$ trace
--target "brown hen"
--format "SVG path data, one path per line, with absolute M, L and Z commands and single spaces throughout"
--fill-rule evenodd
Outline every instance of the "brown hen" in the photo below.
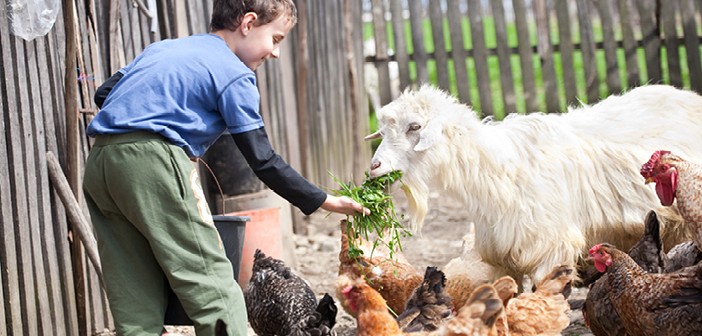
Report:
M 646 273 L 630 256 L 611 245 L 604 243 L 593 246 L 589 252 L 598 270 L 607 274 L 605 283 L 609 298 L 621 321 L 628 335 L 634 336 L 643 335 L 702 335 L 702 314 L 698 313 L 702 310 L 702 264 L 682 269 L 675 273 L 665 274 Z
M 660 201 L 663 206 L 671 206 L 675 199 L 679 211 L 686 224 L 688 230 L 698 248 L 702 251 L 702 165 L 687 161 L 681 157 L 666 150 L 660 150 L 653 153 L 649 161 L 642 166 L 640 173 L 645 178 L 646 183 L 655 182 L 655 189 Z
M 536 290 L 532 293 L 521 293 L 516 297 L 508 300 L 506 307 L 506 317 L 510 335 L 560 335 L 561 331 L 569 325 L 570 321 L 568 314 L 570 307 L 566 299 L 569 295 L 574 277 L 574 267 L 563 265 L 555 268 L 536 286 Z
M 363 251 L 363 255 L 355 258 L 349 256 L 349 238 L 347 233 L 349 222 L 342 220 L 340 224 L 341 228 L 341 249 L 339 255 L 339 276 L 346 276 L 352 279 L 361 278 L 365 279 L 371 287 L 380 293 L 387 303 L 388 308 L 398 315 L 402 313 L 408 300 L 414 291 L 423 282 L 423 275 L 412 265 L 406 259 L 400 251 L 395 252 L 390 258 L 390 251 L 381 244 L 374 249 L 372 243 L 360 238 L 353 245 Z M 354 310 L 350 309 L 342 301 L 342 307 L 351 315 L 355 317 Z M 337 288 L 337 297 L 341 297 L 338 292 L 341 289 Z
M 382 296 L 372 288 L 362 279 L 350 279 L 345 276 L 340 276 L 337 282 L 337 287 L 343 287 L 341 302 L 355 312 L 358 336 L 376 336 L 380 335 L 387 336 L 412 335 L 423 336 L 492 336 L 497 334 L 494 325 L 497 317 L 503 310 L 502 302 L 491 285 L 482 285 L 475 290 L 465 306 L 460 309 L 455 317 L 448 320 L 435 331 L 425 332 L 403 333 L 395 320 L 387 309 L 386 303 Z
M 582 308 L 583 316 L 587 327 L 592 331 L 595 336 L 622 336 L 627 335 L 625 328 L 622 325 L 618 314 L 614 308 L 610 299 L 607 282 L 608 274 L 597 272 L 602 276 L 590 286 L 587 296 Z M 647 215 L 644 222 L 644 234 L 640 240 L 628 251 L 629 256 L 640 266 L 649 273 L 660 273 L 667 261 L 667 257 L 663 252 L 663 245 L 660 234 L 660 223 L 655 211 L 650 211 Z

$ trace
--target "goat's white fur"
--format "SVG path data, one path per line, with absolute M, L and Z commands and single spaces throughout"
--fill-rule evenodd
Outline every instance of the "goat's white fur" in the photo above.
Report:
M 510 115 L 501 122 L 480 121 L 473 110 L 442 91 L 426 85 L 415 91 L 408 91 L 378 111 L 379 131 L 383 139 L 372 160 L 371 176 L 383 175 L 392 170 L 404 171 L 402 179 L 409 203 L 410 221 L 416 230 L 420 230 L 428 208 L 429 190 L 437 187 L 463 201 L 475 224 L 476 248 L 484 260 L 503 272 L 519 278 L 526 274 L 537 282 L 558 264 L 575 265 L 584 251 L 593 244 L 604 240 L 617 244 L 630 244 L 640 238 L 645 213 L 661 206 L 651 186 L 646 186 L 638 171 L 655 150 L 668 149 L 694 160 L 702 159 L 702 97 L 692 92 L 661 85 L 652 85 L 636 88 L 620 96 L 612 96 L 594 105 L 572 109 L 564 114 L 548 114 Z

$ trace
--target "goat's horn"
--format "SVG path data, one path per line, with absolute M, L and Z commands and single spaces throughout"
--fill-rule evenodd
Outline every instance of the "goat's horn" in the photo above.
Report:
M 377 131 L 369 135 L 365 136 L 364 140 L 373 140 L 381 138 L 382 136 L 380 132 L 381 131 Z

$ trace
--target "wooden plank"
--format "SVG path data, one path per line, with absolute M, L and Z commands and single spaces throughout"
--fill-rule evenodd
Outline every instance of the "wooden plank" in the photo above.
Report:
M 551 45 L 549 23 L 549 10 L 546 4 L 546 0 L 534 0 L 533 5 L 536 19 L 537 39 L 537 51 L 541 60 L 543 86 L 546 102 L 546 112 L 556 112 L 560 110 L 559 103 L 559 97 L 553 57 L 553 49 Z
M 492 0 L 490 2 L 493 14 L 495 28 L 498 60 L 499 59 L 500 77 L 502 88 L 502 93 L 504 104 L 504 114 L 516 112 L 516 101 L 514 85 L 514 81 L 512 73 L 511 60 L 511 52 L 508 43 L 506 21 L 503 0 Z
M 492 95 L 490 86 L 489 67 L 487 60 L 488 56 L 488 52 L 486 47 L 482 11 L 480 0 L 468 0 L 468 11 L 471 24 L 471 30 L 473 50 L 473 56 L 476 70 L 480 101 L 480 109 L 482 116 L 489 116 L 494 115 L 494 111 L 492 99 Z
M 375 45 L 375 56 L 376 60 L 375 65 L 378 77 L 378 81 L 380 101 L 381 105 L 385 105 L 393 99 L 390 85 L 390 78 L 388 62 L 389 60 L 386 22 L 384 17 L 385 9 L 381 0 L 372 0 L 373 29 Z
M 65 35 L 62 17 L 47 36 L 48 67 L 53 70 L 49 73 L 51 88 L 51 95 L 52 111 L 56 111 L 50 116 L 44 119 L 44 126 L 47 142 L 47 149 L 55 152 L 61 157 L 65 157 L 66 150 L 65 121 L 64 80 L 63 76 L 65 64 Z M 79 335 L 78 308 L 73 272 L 72 258 L 69 243 L 68 223 L 67 223 L 64 209 L 56 193 L 52 191 L 51 195 L 53 227 L 57 249 L 57 257 L 59 264 L 60 287 L 62 295 L 63 310 L 66 315 L 65 322 L 68 335 Z
M 657 0 L 634 0 L 638 10 L 640 20 L 642 35 L 642 40 L 644 47 L 646 56 L 647 80 L 648 83 L 658 83 L 662 82 L 661 66 L 660 61 L 660 41 L 655 8 Z
M 10 161 L 11 167 L 12 190 L 15 196 L 13 213 L 15 214 L 15 233 L 17 241 L 18 267 L 22 297 L 19 303 L 23 311 L 23 317 L 28 321 L 34 321 L 34 323 L 28 323 L 24 325 L 26 335 L 38 335 L 38 316 L 36 306 L 37 296 L 33 276 L 33 266 L 30 225 L 32 223 L 29 210 L 31 205 L 28 201 L 28 192 L 26 188 L 28 183 L 34 183 L 27 175 L 24 154 L 28 150 L 24 134 L 28 131 L 23 124 L 24 117 L 31 115 L 31 103 L 28 93 L 28 87 L 26 81 L 27 71 L 25 62 L 24 41 L 14 36 L 11 41 L 11 47 L 14 53 L 14 58 L 16 94 L 14 100 L 18 105 L 17 114 L 9 114 L 9 126 L 7 130 L 12 141 Z
M 75 7 L 76 23 L 76 37 L 78 40 L 76 44 L 77 48 L 78 76 L 79 97 L 81 102 L 81 108 L 89 108 L 92 104 L 92 93 L 94 93 L 94 87 L 92 91 L 89 86 L 94 86 L 93 79 L 94 70 L 92 66 L 92 59 L 90 55 L 90 42 L 87 33 L 89 29 L 87 25 L 88 21 L 86 14 L 85 1 L 77 1 Z
M 587 101 L 589 103 L 593 103 L 597 101 L 599 97 L 599 81 L 597 72 L 597 68 L 595 56 L 595 52 L 596 48 L 594 40 L 589 1 L 585 0 L 576 0 L 580 29 L 580 44 L 583 61 L 583 65 L 585 72 L 585 78 Z
M 429 76 L 427 66 L 428 56 L 425 49 L 424 42 L 424 33 L 422 12 L 421 1 L 409 1 L 410 24 L 411 30 L 413 52 L 412 53 L 412 57 L 414 61 L 417 75 L 416 83 L 419 85 L 429 82 Z
M 132 32 L 132 26 L 130 18 L 131 6 L 131 2 L 125 1 L 121 1 L 119 9 L 120 16 L 119 17 L 119 26 L 121 30 L 122 34 L 122 47 L 124 48 L 126 61 L 125 65 L 131 62 L 136 56 L 139 52 L 139 50 L 136 46 Z M 116 68 L 115 71 L 120 68 Z
M 515 13 L 515 21 L 518 39 L 518 50 L 520 58 L 522 80 L 527 112 L 532 112 L 541 110 L 539 106 L 536 89 L 532 48 L 529 33 L 529 26 L 527 22 L 527 11 L 523 0 L 512 0 Z
M 447 17 L 451 38 L 451 51 L 453 62 L 459 101 L 469 105 L 471 104 L 470 91 L 470 83 L 466 63 L 468 58 L 468 54 L 466 49 L 463 35 L 462 22 L 463 15 L 460 8 L 459 0 L 447 0 Z
M 411 86 L 409 66 L 409 58 L 405 30 L 405 20 L 403 17 L 403 10 L 400 0 L 390 0 L 391 21 L 393 32 L 394 42 L 395 60 L 397 61 L 398 67 L 400 86 L 399 91 L 402 91 Z
M 20 265 L 17 252 L 15 229 L 15 223 L 20 220 L 14 212 L 16 204 L 13 198 L 15 181 L 11 178 L 17 168 L 13 161 L 16 155 L 11 149 L 17 146 L 16 131 L 11 131 L 11 127 L 17 127 L 17 117 L 20 113 L 19 104 L 9 104 L 4 109 L 7 117 L 0 120 L 2 127 L 0 131 L 0 143 L 5 150 L 1 151 L 0 156 L 0 212 L 4 220 L 0 224 L 2 228 L 2 234 L 0 238 L 0 262 L 4 265 L 0 269 L 3 281 L 4 301 L 14 303 L 4 307 L 4 322 L 7 335 L 17 336 L 24 335 L 24 322 L 22 312 L 20 290 L 22 281 L 18 272 Z M 13 63 L 15 55 L 11 47 L 13 38 L 10 34 L 6 11 L 6 6 L 0 6 L 0 47 L 3 79 L 0 83 L 0 91 L 3 97 L 8 97 L 7 102 L 16 100 L 18 90 L 15 81 L 17 71 Z
M 26 94 L 29 101 L 27 112 L 22 119 L 23 136 L 25 145 L 25 153 L 24 157 L 26 178 L 27 204 L 29 211 L 29 222 L 28 231 L 31 244 L 32 268 L 32 276 L 36 281 L 35 289 L 36 293 L 36 301 L 32 309 L 36 309 L 40 331 L 46 335 L 54 335 L 55 327 L 53 323 L 52 313 L 46 284 L 47 276 L 44 267 L 47 255 L 42 251 L 42 241 L 40 228 L 42 224 L 42 214 L 39 200 L 42 183 L 39 183 L 43 172 L 38 161 L 41 150 L 38 146 L 38 142 L 43 140 L 41 94 L 40 90 L 27 90 Z M 26 68 L 25 83 L 28 88 L 36 88 L 40 86 L 37 70 L 37 58 L 35 46 L 35 41 L 24 42 L 24 60 Z
M 627 76 L 627 81 L 628 87 L 632 88 L 638 86 L 640 83 L 640 78 L 637 54 L 637 43 L 632 25 L 631 6 L 630 0 L 621 0 L 617 2 L 619 10 L 620 21 L 622 32 L 624 50 L 626 62 Z
M 574 50 L 572 38 L 571 25 L 572 21 L 568 4 L 568 1 L 556 1 L 555 5 L 557 17 L 559 34 L 559 42 L 563 79 L 562 79 L 564 87 L 566 104 L 577 103 L 577 83 L 574 65 Z
M 297 0 L 298 14 L 298 23 L 296 28 L 295 43 L 296 48 L 295 67 L 297 75 L 296 77 L 297 101 L 296 109 L 298 114 L 297 127 L 299 131 L 298 141 L 300 150 L 300 172 L 305 176 L 312 176 L 308 168 L 309 166 L 308 159 L 310 155 L 308 136 L 310 134 L 308 108 L 310 102 L 308 84 L 310 53 L 308 44 L 309 32 L 308 28 L 309 22 L 307 12 L 308 4 L 308 0 Z M 296 221 L 294 227 L 294 232 L 304 232 L 306 229 L 303 224 Z
M 446 48 L 443 25 L 444 20 L 440 0 L 429 0 L 429 16 L 433 26 L 431 27 L 434 47 L 434 57 L 439 87 L 447 91 L 450 91 L 450 84 L 448 72 L 448 56 Z
M 52 216 L 51 192 L 48 179 L 46 162 L 43 156 L 36 157 L 38 173 L 38 193 L 41 217 L 40 219 L 42 235 L 42 250 L 45 256 L 51 256 L 45 261 L 47 290 L 51 304 L 51 317 L 55 325 L 55 331 L 59 334 L 65 335 L 69 329 L 66 323 L 66 314 L 62 303 L 63 299 L 61 293 L 60 276 L 57 245 L 61 244 L 55 237 Z M 46 152 L 49 139 L 55 139 L 55 135 L 52 130 L 46 128 L 47 120 L 53 116 L 52 111 L 56 111 L 52 102 L 51 74 L 52 70 L 47 53 L 49 36 L 37 39 L 35 45 L 37 54 L 38 84 L 42 112 L 36 115 L 35 131 L 42 132 L 44 136 L 37 137 L 37 148 L 41 148 L 41 152 Z
M 698 92 L 702 92 L 702 66 L 700 63 L 700 47 L 699 38 L 697 35 L 697 25 L 695 17 L 695 9 L 691 0 L 679 0 L 683 29 L 688 64 L 690 76 L 690 85 L 692 89 Z
M 680 60 L 677 31 L 676 26 L 676 14 L 677 4 L 672 1 L 665 1 L 660 3 L 660 7 L 661 13 L 660 18 L 662 22 L 662 36 L 666 50 L 668 69 L 669 84 L 681 88 L 683 84 L 682 83 Z
M 9 177 L 8 160 L 5 149 L 0 152 L 0 216 L 3 220 L 0 223 L 0 232 L 5 233 L 6 221 L 10 223 L 14 220 L 11 215 L 11 196 L 9 191 L 10 187 Z M 0 148 L 6 148 L 4 118 L 0 118 Z M 6 313 L 6 309 L 3 303 L 3 307 L 0 311 L 0 331 L 7 331 Z M 5 265 L 5 257 L 9 254 L 4 251 L 4 240 L 0 238 L 0 264 Z M 3 78 L 3 84 L 6 79 L 1 60 L 5 58 L 0 47 L 0 78 Z M 0 84 L 0 96 L 5 97 L 6 93 L 3 85 Z M 0 99 L 0 111 L 6 112 L 4 104 L 4 99 Z M 5 299 L 4 291 L 0 289 L 0 302 L 6 302 Z M 3 270 L 0 270 L 0 283 L 4 284 Z M 4 10 L 0 8 L 0 16 L 4 16 Z M 0 35 L 5 33 L 0 27 Z
M 606 81 L 609 89 L 609 93 L 617 93 L 621 92 L 622 87 L 619 75 L 619 69 L 617 59 L 617 49 L 612 14 L 613 9 L 611 1 L 596 1 L 601 21 L 603 36 L 603 42 L 605 58 Z

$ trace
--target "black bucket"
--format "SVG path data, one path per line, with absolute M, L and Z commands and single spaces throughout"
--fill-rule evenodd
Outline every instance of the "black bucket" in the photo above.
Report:
M 216 215 L 212 217 L 223 243 L 226 255 L 233 267 L 234 276 L 235 282 L 238 277 L 241 263 L 245 232 L 245 223 L 250 221 L 250 217 L 244 216 L 232 216 Z M 177 297 L 170 287 L 168 289 L 168 304 L 166 312 L 164 325 L 193 325 L 193 323 L 187 315 Z

